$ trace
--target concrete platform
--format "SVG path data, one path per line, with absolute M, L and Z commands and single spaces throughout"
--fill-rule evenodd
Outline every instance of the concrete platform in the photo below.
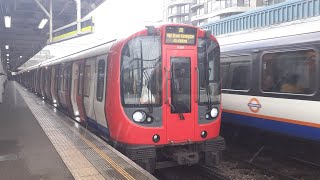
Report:
M 18 179 L 30 180 L 37 179 L 140 179 L 157 179 L 105 142 L 100 139 L 65 115 L 58 111 L 52 106 L 46 103 L 36 96 L 15 82 L 8 82 L 6 90 L 3 104 L 0 104 L 0 178 L 5 180 Z

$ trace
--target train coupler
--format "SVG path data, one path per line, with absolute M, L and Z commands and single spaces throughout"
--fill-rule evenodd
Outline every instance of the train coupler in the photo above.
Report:
M 198 163 L 200 158 L 199 159 L 199 154 L 196 152 L 177 152 L 173 154 L 173 159 L 180 165 L 187 165 L 192 166 L 190 165 L 196 164 Z

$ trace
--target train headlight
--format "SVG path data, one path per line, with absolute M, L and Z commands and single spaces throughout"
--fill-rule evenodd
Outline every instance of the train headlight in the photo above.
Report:
M 208 137 L 207 136 L 207 131 L 202 131 L 201 133 L 201 137 L 204 138 Z
M 135 113 L 134 111 L 132 118 L 133 116 L 133 120 L 136 122 L 139 122 L 140 123 L 145 121 L 146 119 L 146 113 L 142 111 L 136 111 Z
M 217 108 L 215 107 L 211 109 L 213 110 L 210 111 L 210 114 L 212 118 L 216 118 L 218 116 L 219 112 Z

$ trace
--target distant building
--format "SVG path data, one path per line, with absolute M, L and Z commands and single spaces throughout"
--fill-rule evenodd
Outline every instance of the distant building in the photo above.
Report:
M 252 10 L 258 7 L 267 6 L 283 2 L 286 0 L 164 0 L 164 22 L 181 23 L 190 24 L 194 25 L 199 26 L 203 24 L 217 20 L 234 15 L 245 12 L 249 10 Z
M 163 21 L 165 22 L 178 23 L 191 24 L 191 6 L 194 4 L 195 0 L 164 0 L 164 8 L 163 17 L 164 15 Z

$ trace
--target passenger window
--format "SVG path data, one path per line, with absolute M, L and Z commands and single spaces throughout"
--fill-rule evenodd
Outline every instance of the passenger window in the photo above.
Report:
M 91 77 L 91 67 L 90 65 L 86 65 L 85 69 L 84 84 L 84 96 L 85 96 L 89 97 L 90 93 Z
M 245 55 L 241 55 L 243 56 L 234 56 L 222 57 L 221 60 L 222 80 L 222 89 L 237 90 L 249 90 L 250 75 L 251 69 L 251 56 Z
M 262 77 L 260 85 L 262 91 L 269 92 L 276 92 L 298 94 L 311 94 L 315 91 L 316 77 L 316 52 L 313 50 L 301 50 L 299 51 L 282 52 L 274 53 L 268 53 L 263 55 L 262 60 Z
M 98 67 L 97 82 L 97 88 L 96 95 L 97 101 L 98 101 L 102 102 L 104 94 L 103 91 L 104 93 L 104 88 L 105 66 L 105 62 L 104 60 L 100 60 L 98 63 Z
M 230 64 L 228 63 L 225 63 L 221 64 L 221 72 L 222 76 L 221 81 L 222 89 L 228 89 L 229 85 L 228 84 L 228 76 Z

